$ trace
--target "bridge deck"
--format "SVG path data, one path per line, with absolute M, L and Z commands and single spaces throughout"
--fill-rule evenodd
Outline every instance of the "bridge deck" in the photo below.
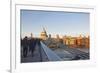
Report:
M 37 62 L 41 62 L 52 61 L 60 61 L 64 60 L 62 61 L 66 60 L 64 61 L 70 60 L 74 60 L 85 59 L 89 59 L 89 53 L 83 52 L 79 50 L 75 49 L 70 49 L 65 46 L 64 45 L 62 49 L 58 49 L 54 51 L 53 51 L 49 48 L 42 42 L 39 43 L 39 41 L 36 41 L 35 49 L 33 57 L 31 53 L 31 52 L 28 51 L 27 57 L 25 57 L 21 56 L 21 63 Z
M 40 44 L 36 43 L 34 54 L 32 57 L 30 52 L 28 52 L 27 57 L 21 57 L 21 61 L 22 63 L 33 62 L 38 62 L 51 61 L 58 61 L 62 59 L 58 56 L 51 50 L 47 47 L 46 48 L 46 44 L 45 46 L 42 42 Z

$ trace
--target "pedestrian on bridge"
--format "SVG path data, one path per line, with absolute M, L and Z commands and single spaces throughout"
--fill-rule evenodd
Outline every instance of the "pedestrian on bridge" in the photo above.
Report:
M 32 38 L 31 38 L 29 42 L 29 50 L 31 53 L 32 58 L 34 55 L 35 48 L 36 44 L 36 40 Z
M 23 51 L 23 56 L 26 57 L 27 57 L 28 49 L 29 44 L 28 37 L 26 35 L 25 37 L 22 41 Z

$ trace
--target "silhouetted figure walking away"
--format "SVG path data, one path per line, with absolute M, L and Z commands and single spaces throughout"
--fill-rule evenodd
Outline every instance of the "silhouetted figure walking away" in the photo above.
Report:
M 37 43 L 40 47 L 40 39 L 37 39 Z
M 41 63 L 43 61 L 42 58 L 42 53 L 41 49 L 40 50 L 39 48 L 40 59 Z M 40 40 L 41 39 L 37 39 L 37 43 L 39 47 L 40 45 L 40 49 L 41 47 Z
M 29 42 L 29 50 L 31 53 L 32 58 L 34 55 L 35 48 L 36 44 L 36 40 L 32 38 L 31 38 Z
M 26 57 L 27 57 L 28 49 L 28 43 L 29 45 L 27 35 L 23 40 L 23 56 Z

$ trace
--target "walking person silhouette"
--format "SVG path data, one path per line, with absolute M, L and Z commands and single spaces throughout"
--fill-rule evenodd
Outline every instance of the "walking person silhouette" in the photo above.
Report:
M 35 48 L 36 44 L 36 40 L 32 38 L 31 38 L 29 42 L 29 50 L 31 53 L 32 58 L 34 55 Z
M 26 35 L 25 38 L 23 40 L 23 56 L 26 57 L 27 57 L 28 49 L 28 45 L 29 45 L 28 41 L 28 37 Z

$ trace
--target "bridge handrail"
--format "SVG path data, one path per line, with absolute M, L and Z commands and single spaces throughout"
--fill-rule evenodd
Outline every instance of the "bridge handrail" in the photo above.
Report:
M 49 48 L 42 42 L 40 42 L 41 46 L 42 50 L 43 49 L 47 56 L 50 61 L 61 61 L 62 59 Z

